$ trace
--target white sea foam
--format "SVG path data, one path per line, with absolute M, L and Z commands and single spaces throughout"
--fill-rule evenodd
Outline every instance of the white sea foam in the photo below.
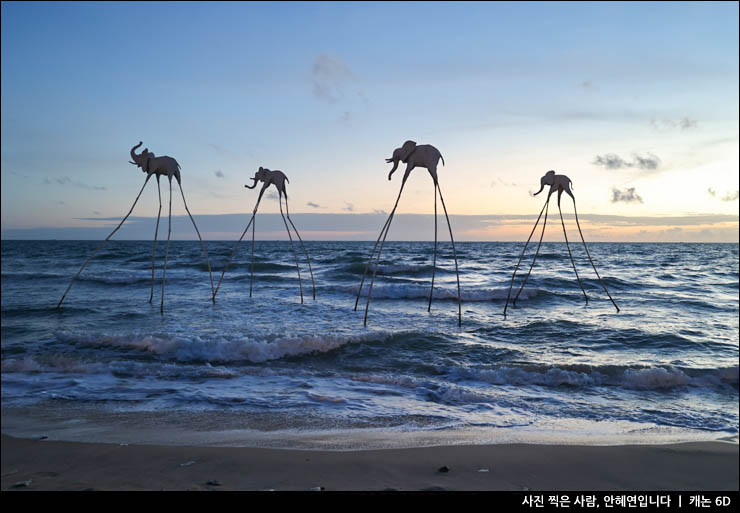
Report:
M 615 386 L 628 389 L 645 390 L 664 390 L 689 386 L 694 387 L 719 386 L 737 384 L 737 367 L 728 369 L 724 368 L 706 371 L 694 377 L 690 376 L 680 369 L 659 367 L 643 368 L 628 368 L 621 371 L 601 371 L 597 369 L 587 372 L 550 367 L 537 370 L 503 366 L 495 369 L 468 369 L 451 371 L 451 374 L 466 379 L 473 379 L 497 385 L 516 385 L 520 386 L 533 385 L 552 387 L 563 386 L 585 387 L 594 386 Z
M 191 337 L 176 336 L 130 335 L 75 335 L 64 333 L 57 333 L 57 339 L 70 343 L 91 346 L 103 346 L 136 349 L 180 361 L 194 361 L 217 362 L 247 361 L 256 363 L 294 356 L 299 356 L 314 353 L 324 353 L 334 350 L 347 344 L 364 342 L 387 338 L 392 334 L 379 334 L 375 332 L 362 335 L 310 335 L 291 337 L 278 337 L 270 339 L 208 337 L 195 335 Z

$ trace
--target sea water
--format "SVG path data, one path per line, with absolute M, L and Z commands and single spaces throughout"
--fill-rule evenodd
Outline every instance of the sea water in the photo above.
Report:
M 301 247 L 297 243 L 303 299 L 301 303 L 296 261 L 288 241 L 256 241 L 252 279 L 249 242 L 242 243 L 213 303 L 208 269 L 199 241 L 173 241 L 169 247 L 163 315 L 160 311 L 164 243 L 158 243 L 152 303 L 152 241 L 110 241 L 87 266 L 58 310 L 56 305 L 78 269 L 100 241 L 2 241 L 2 389 L 3 433 L 91 441 L 222 444 L 343 448 L 416 445 L 432 443 L 521 442 L 612 444 L 724 439 L 738 441 L 738 244 L 591 243 L 588 247 L 599 274 L 621 311 L 613 307 L 581 246 L 570 245 L 588 301 L 587 305 L 564 243 L 544 243 L 519 299 L 502 315 L 522 243 L 457 243 L 463 324 L 458 328 L 457 281 L 450 241 L 439 243 L 431 312 L 427 312 L 432 278 L 433 242 L 386 242 L 373 287 L 366 327 L 363 323 L 370 273 L 355 311 L 356 296 L 374 242 L 307 242 L 315 288 Z M 215 285 L 234 247 L 234 241 L 206 242 Z M 530 245 L 511 292 L 515 296 L 529 267 L 534 248 Z

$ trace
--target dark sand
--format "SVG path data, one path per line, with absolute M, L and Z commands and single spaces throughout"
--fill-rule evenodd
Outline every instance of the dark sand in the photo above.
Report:
M 327 491 L 512 490 L 588 490 L 593 491 L 638 490 L 738 490 L 738 443 L 698 442 L 667 445 L 581 446 L 516 444 L 451 446 L 355 451 L 316 451 L 256 448 L 100 444 L 23 439 L 2 435 L 2 490 L 290 490 L 307 491 L 320 487 Z M 446 465 L 448 472 L 438 471 Z

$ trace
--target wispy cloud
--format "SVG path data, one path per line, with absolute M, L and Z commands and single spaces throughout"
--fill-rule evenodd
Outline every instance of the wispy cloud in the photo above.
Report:
M 661 162 L 660 158 L 652 154 L 648 153 L 646 157 L 635 154 L 632 161 L 628 161 L 615 154 L 610 153 L 603 155 L 597 155 L 591 164 L 602 166 L 609 169 L 636 168 L 647 171 L 653 171 L 659 168 Z
M 358 79 L 349 67 L 340 58 L 326 54 L 321 54 L 315 59 L 312 70 L 313 93 L 316 98 L 331 105 L 341 106 L 343 110 L 339 117 L 338 121 L 347 126 L 351 125 L 355 117 L 349 107 L 356 107 L 359 101 L 366 108 L 369 102 L 361 88 L 357 85 Z
M 635 192 L 635 188 L 626 188 L 622 190 L 619 190 L 615 188 L 612 188 L 612 197 L 611 202 L 614 203 L 618 202 L 633 203 L 643 203 L 643 199 Z
M 348 66 L 338 58 L 325 54 L 318 56 L 314 62 L 312 73 L 314 95 L 319 99 L 333 104 L 345 98 L 347 88 L 350 83 L 356 80 L 354 73 L 350 70 Z
M 354 206 L 352 203 L 346 202 L 345 203 L 345 207 L 342 207 L 342 210 L 350 212 L 353 212 L 354 210 Z
M 740 192 L 738 189 L 734 191 L 729 191 L 724 194 L 720 199 L 726 202 L 734 201 L 738 200 L 740 196 Z M 707 193 L 713 197 L 717 197 L 718 193 L 715 189 L 711 188 L 707 188 Z
M 320 205 L 309 201 L 308 203 L 307 201 L 307 206 L 309 206 L 313 208 L 323 208 Z
M 740 194 L 740 190 L 736 190 L 733 192 L 728 192 L 725 196 L 721 197 L 722 201 L 734 201 L 738 200 Z
M 496 187 L 498 185 L 502 185 L 506 187 L 513 187 L 517 186 L 517 184 L 513 182 L 507 182 L 499 178 L 495 178 L 497 179 L 491 181 L 490 186 L 492 188 Z
M 660 131 L 675 129 L 686 130 L 697 128 L 698 124 L 697 121 L 688 117 L 683 117 L 678 119 L 658 118 L 651 118 L 650 123 L 653 128 Z
M 374 214 L 381 215 L 388 215 L 388 214 L 385 210 L 379 209 L 374 209 L 372 213 Z
M 45 178 L 42 183 L 47 185 L 54 184 L 65 186 L 69 185 L 70 186 L 78 187 L 90 190 L 107 190 L 107 188 L 103 186 L 91 186 L 87 184 L 77 181 L 73 181 L 69 176 L 64 176 L 62 177 L 53 179 Z
M 219 169 L 219 170 L 214 171 L 215 176 L 219 178 L 224 178 L 225 176 L 223 172 Z

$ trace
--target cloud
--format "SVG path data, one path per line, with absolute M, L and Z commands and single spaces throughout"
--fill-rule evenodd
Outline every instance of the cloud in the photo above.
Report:
M 630 162 L 615 154 L 597 155 L 591 164 L 603 166 L 608 169 L 637 168 L 648 171 L 654 171 L 660 166 L 661 162 L 660 158 L 652 154 L 648 153 L 647 156 L 641 156 L 637 154 L 632 155 L 634 160 Z
M 321 54 L 315 59 L 312 71 L 313 93 L 316 98 L 331 105 L 341 105 L 342 113 L 337 120 L 341 123 L 348 126 L 353 122 L 355 117 L 350 109 L 361 104 L 364 108 L 368 108 L 369 102 L 363 91 L 357 85 L 358 79 L 349 67 L 339 58 L 326 54 Z
M 680 129 L 683 131 L 697 128 L 697 121 L 685 116 L 676 120 L 665 118 L 658 119 L 654 118 L 650 118 L 650 123 L 653 128 L 660 131 L 676 129 Z
M 594 89 L 593 82 L 590 80 L 586 80 L 580 84 L 580 87 L 587 91 L 593 90 Z
M 729 191 L 724 194 L 720 199 L 723 201 L 728 202 L 738 200 L 740 193 L 739 189 L 734 191 Z M 712 197 L 717 197 L 718 192 L 712 188 L 708 188 L 707 191 Z
M 352 203 L 346 202 L 345 203 L 345 207 L 341 207 L 343 208 L 341 209 L 349 212 L 353 212 L 354 210 L 354 206 Z
M 611 202 L 614 203 L 618 202 L 633 203 L 643 203 L 642 198 L 635 192 L 635 188 L 628 188 L 621 190 L 615 189 L 617 188 L 612 188 L 612 197 Z
M 220 169 L 215 171 L 214 172 L 215 176 L 219 178 L 224 178 L 224 174 Z
M 381 215 L 388 215 L 388 214 L 385 210 L 379 209 L 374 209 L 372 213 L 374 214 Z
M 103 186 L 91 186 L 81 182 L 72 181 L 71 177 L 65 176 L 51 180 L 50 178 L 45 178 L 42 183 L 47 185 L 56 183 L 56 184 L 64 186 L 68 185 L 82 188 L 90 190 L 107 190 L 107 188 Z
M 309 201 L 308 203 L 307 201 L 307 206 L 309 206 L 315 208 L 323 208 L 320 205 Z
M 491 181 L 490 187 L 492 188 L 496 187 L 497 183 L 498 183 L 506 187 L 513 187 L 517 186 L 517 184 L 513 182 L 508 182 L 504 181 L 499 178 L 496 178 L 496 180 Z
M 333 104 L 345 98 L 348 84 L 356 80 L 354 73 L 339 59 L 326 54 L 323 54 L 318 56 L 314 62 L 312 73 L 314 95 L 320 100 Z
M 93 214 L 96 215 L 100 216 L 101 214 L 101 212 L 97 210 L 95 210 L 94 209 Z
M 591 214 L 584 212 L 578 214 L 587 240 L 666 240 L 662 231 L 674 233 L 675 241 L 715 241 L 738 242 L 738 215 L 714 214 L 702 214 L 675 216 L 626 216 Z M 345 213 L 327 214 L 312 212 L 291 214 L 304 240 L 350 240 L 377 241 L 379 227 L 384 220 L 379 213 Z M 456 240 L 526 240 L 537 217 L 535 213 L 500 215 L 450 215 Z M 101 240 L 110 234 L 110 230 L 121 220 L 120 216 L 104 218 L 83 218 L 93 222 L 87 226 L 65 227 L 9 228 L 5 222 L 2 228 L 2 239 L 42 239 Z M 250 212 L 241 214 L 193 215 L 205 240 L 233 241 L 239 237 L 252 216 Z M 388 240 L 433 240 L 434 214 L 397 214 Z M 151 240 L 156 214 L 149 217 L 131 216 L 116 235 L 117 240 Z M 287 240 L 282 216 L 278 213 L 261 213 L 256 237 L 261 240 Z M 172 215 L 172 240 L 198 240 L 189 217 L 184 215 Z M 544 238 L 562 243 L 562 233 L 549 227 Z M 566 222 L 574 222 L 573 213 L 563 213 Z M 567 261 L 567 253 L 562 253 L 563 262 Z
M 722 201 L 734 201 L 738 200 L 740 192 L 739 190 L 735 190 L 734 192 L 728 192 L 725 196 L 721 197 Z
M 602 156 L 598 154 L 592 164 L 601 165 L 609 169 L 619 169 L 625 167 L 630 167 L 629 164 L 617 155 L 613 154 L 607 154 Z
M 636 166 L 641 169 L 648 170 L 654 170 L 658 168 L 661 162 L 657 156 L 651 154 L 647 157 L 642 157 L 638 155 L 634 155 L 636 162 Z

